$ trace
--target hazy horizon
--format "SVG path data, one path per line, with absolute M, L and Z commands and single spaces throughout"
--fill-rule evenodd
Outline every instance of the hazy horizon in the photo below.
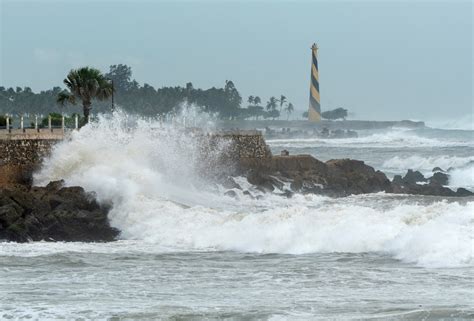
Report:
M 175 2 L 153 1 L 99 1 L 95 2 L 23 1 L 0 0 L 1 42 L 0 85 L 7 87 L 28 86 L 37 91 L 62 85 L 62 80 L 70 69 L 88 65 L 107 71 L 109 65 L 123 63 L 132 67 L 134 77 L 140 84 L 148 83 L 157 88 L 165 86 L 184 86 L 187 81 L 200 88 L 222 87 L 226 79 L 233 81 L 243 97 L 244 103 L 249 95 L 260 95 L 265 102 L 270 96 L 286 95 L 300 113 L 307 109 L 309 92 L 310 44 L 318 42 L 322 110 L 345 107 L 355 119 L 434 119 L 472 117 L 472 3 L 468 1 L 438 2 L 328 2 L 293 1 L 289 2 L 249 1 L 181 1 Z

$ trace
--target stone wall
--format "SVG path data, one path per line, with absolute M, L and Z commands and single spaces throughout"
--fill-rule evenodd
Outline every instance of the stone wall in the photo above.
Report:
M 58 139 L 2 139 L 0 143 L 0 187 L 3 187 L 16 184 L 30 184 L 33 171 L 40 165 L 42 158 L 49 154 L 53 145 L 59 141 Z
M 0 187 L 3 187 L 16 184 L 27 184 L 31 183 L 32 174 L 41 164 L 42 159 L 48 155 L 55 144 L 63 139 L 62 135 L 57 137 L 45 136 L 40 136 L 11 136 L 7 139 L 0 138 Z M 260 131 L 239 131 L 233 130 L 206 134 L 200 133 L 207 144 L 203 144 L 202 154 L 206 162 L 202 162 L 208 167 L 215 167 L 218 171 L 231 165 L 239 165 L 242 160 L 250 159 L 263 159 L 271 157 L 271 152 Z M 216 150 L 223 151 L 217 159 L 206 159 L 206 155 L 212 155 L 209 150 Z M 224 150 L 219 148 L 225 146 Z
M 229 145 L 227 149 L 229 154 L 233 159 L 237 160 L 249 158 L 254 159 L 268 158 L 272 156 L 270 149 L 266 143 L 261 132 L 249 130 L 250 131 L 238 131 L 235 130 L 231 131 L 224 131 L 211 134 L 214 139 L 227 141 Z

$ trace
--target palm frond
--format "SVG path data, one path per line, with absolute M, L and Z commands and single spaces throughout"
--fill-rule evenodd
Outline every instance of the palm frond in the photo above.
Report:
M 76 103 L 75 96 L 68 92 L 64 90 L 58 94 L 56 102 L 60 105 L 63 106 L 69 103 L 74 105 Z

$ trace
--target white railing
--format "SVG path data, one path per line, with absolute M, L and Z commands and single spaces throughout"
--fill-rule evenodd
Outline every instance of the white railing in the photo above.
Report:
M 55 130 L 59 130 L 63 132 L 67 130 L 77 130 L 79 127 L 79 118 L 77 114 L 74 115 L 74 127 L 67 127 L 66 124 L 64 115 L 62 115 L 61 120 L 61 126 L 53 126 L 52 118 L 51 115 L 48 115 L 47 120 L 47 127 L 39 125 L 38 118 L 44 119 L 41 114 L 40 116 L 36 115 L 33 116 L 34 122 L 31 122 L 29 126 L 25 126 L 25 118 L 32 121 L 32 116 L 30 115 L 25 116 L 21 115 L 17 117 L 18 121 L 18 125 L 15 127 L 14 122 L 15 117 L 8 115 L 5 118 L 5 125 L 0 127 L 0 131 L 7 131 L 10 133 L 13 131 L 18 132 L 18 131 L 22 132 L 31 131 L 33 130 L 38 132 L 47 130 L 51 132 Z

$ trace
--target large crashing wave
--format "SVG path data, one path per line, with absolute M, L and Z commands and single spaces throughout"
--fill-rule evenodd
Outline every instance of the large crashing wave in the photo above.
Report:
M 299 254 L 321 252 L 382 252 L 402 260 L 424 266 L 453 266 L 472 265 L 474 203 L 442 202 L 414 203 L 412 197 L 403 198 L 381 194 L 356 196 L 343 199 L 334 199 L 313 195 L 296 195 L 289 199 L 271 193 L 255 200 L 236 189 L 237 198 L 225 196 L 220 189 L 200 178 L 202 165 L 198 154 L 200 141 L 194 135 L 186 134 L 178 127 L 140 119 L 132 127 L 126 115 L 116 115 L 113 119 L 100 118 L 98 122 L 87 126 L 72 135 L 71 139 L 58 144 L 35 177 L 36 184 L 46 184 L 51 180 L 64 178 L 67 185 L 79 185 L 90 191 L 95 191 L 100 201 L 111 201 L 114 205 L 109 215 L 112 224 L 122 230 L 122 238 L 152 244 L 156 251 L 230 250 L 246 252 Z

